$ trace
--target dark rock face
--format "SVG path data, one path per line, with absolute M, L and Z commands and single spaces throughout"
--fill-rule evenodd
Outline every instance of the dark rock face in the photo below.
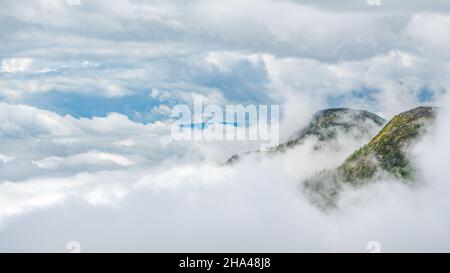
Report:
M 223 165 L 226 166 L 232 165 L 238 162 L 244 157 L 249 154 L 254 153 L 259 153 L 259 151 L 253 151 L 255 152 L 251 152 L 237 153 L 231 156 Z

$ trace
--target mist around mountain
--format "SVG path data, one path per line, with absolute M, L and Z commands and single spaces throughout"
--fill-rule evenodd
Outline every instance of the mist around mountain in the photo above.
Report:
M 320 111 L 313 115 L 312 119 L 308 125 L 291 135 L 286 142 L 275 147 L 266 152 L 256 151 L 249 151 L 233 154 L 225 163 L 225 165 L 231 165 L 236 163 L 246 156 L 255 155 L 273 156 L 303 144 L 311 140 L 313 143 L 313 149 L 318 151 L 323 150 L 325 146 L 333 145 L 335 150 L 340 150 L 345 143 L 339 143 L 340 138 L 350 138 L 354 141 L 362 140 L 370 137 L 380 130 L 382 126 L 386 121 L 381 117 L 368 111 L 360 110 L 356 110 L 345 108 L 333 108 Z
M 387 177 L 407 183 L 411 183 L 415 181 L 416 172 L 413 165 L 409 159 L 409 152 L 411 148 L 427 131 L 433 123 L 436 117 L 436 108 L 423 106 L 398 114 L 387 123 L 382 117 L 368 111 L 343 108 L 328 109 L 317 112 L 307 126 L 293 134 L 288 141 L 266 152 L 255 151 L 232 155 L 225 165 L 235 164 L 245 157 L 253 155 L 272 157 L 288 152 L 295 148 L 312 142 L 313 152 L 323 152 L 332 147 L 337 150 L 343 150 L 348 143 L 370 137 L 369 141 L 351 153 L 340 165 L 333 168 L 326 168 L 301 181 L 301 188 L 303 192 L 313 204 L 324 210 L 336 208 L 339 194 L 345 187 L 360 187 Z M 338 137 L 341 141 L 337 142 Z
M 371 134 L 386 122 L 383 118 L 368 111 L 360 110 L 354 110 L 346 108 L 335 108 L 320 111 L 313 116 L 312 120 L 307 127 L 300 130 L 292 135 L 287 142 L 273 149 L 273 152 L 280 152 L 303 143 L 306 138 L 311 137 L 316 137 L 318 141 L 317 149 L 320 149 L 320 143 L 328 142 L 328 141 L 336 139 L 339 133 L 353 136 L 356 138 L 361 138 Z
M 395 116 L 370 142 L 356 151 L 337 168 L 330 170 L 323 170 L 312 177 L 303 181 L 303 191 L 314 204 L 325 210 L 336 207 L 336 202 L 340 193 L 344 187 L 360 187 L 369 183 L 389 177 L 399 180 L 405 183 L 413 183 L 415 179 L 415 171 L 413 166 L 408 158 L 408 154 L 413 144 L 417 142 L 420 137 L 424 135 L 435 119 L 436 115 L 436 109 L 429 107 L 419 107 Z

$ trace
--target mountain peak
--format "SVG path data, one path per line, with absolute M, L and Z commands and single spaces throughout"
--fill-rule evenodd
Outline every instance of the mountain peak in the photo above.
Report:
M 405 181 L 412 181 L 414 178 L 414 171 L 410 162 L 407 156 L 407 152 L 413 142 L 423 135 L 435 119 L 436 113 L 436 108 L 422 106 L 397 115 L 367 144 L 355 152 L 336 169 L 323 171 L 312 177 L 304 182 L 304 190 L 315 204 L 324 209 L 336 206 L 335 201 L 344 183 L 349 184 L 354 186 L 366 184 L 374 179 L 379 171 L 385 172 L 397 178 L 403 179 Z
M 369 143 L 349 157 L 339 169 L 347 180 L 355 182 L 371 178 L 378 168 L 380 168 L 399 178 L 410 178 L 412 171 L 409 161 L 406 156 L 405 151 L 408 147 L 418 136 L 422 135 L 429 124 L 435 117 L 435 109 L 431 107 L 426 107 L 422 106 L 402 113 L 394 117 Z
M 293 134 L 286 143 L 281 144 L 271 149 L 268 154 L 272 154 L 285 151 L 304 142 L 307 138 L 311 137 L 315 138 L 316 143 L 315 148 L 319 149 L 324 142 L 330 141 L 336 139 L 340 134 L 352 137 L 358 139 L 369 139 L 378 132 L 386 121 L 377 115 L 368 111 L 362 110 L 355 110 L 347 108 L 332 108 L 322 110 L 314 114 L 309 124 L 305 127 Z M 231 156 L 223 165 L 232 165 L 247 155 L 253 153 L 259 153 L 258 150 L 253 152 L 237 153 Z
M 330 108 L 315 113 L 311 121 L 306 127 L 295 133 L 289 138 L 288 142 L 277 147 L 278 150 L 282 150 L 296 145 L 302 142 L 306 138 L 312 136 L 317 137 L 319 141 L 327 141 L 337 137 L 338 133 L 352 133 L 356 136 L 365 136 L 377 130 L 385 123 L 384 119 L 377 115 L 368 111 L 362 110 L 357 110 L 346 108 Z

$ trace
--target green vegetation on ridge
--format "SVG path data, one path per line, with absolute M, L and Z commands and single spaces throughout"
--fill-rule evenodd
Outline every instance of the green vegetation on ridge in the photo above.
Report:
M 415 140 L 425 132 L 435 119 L 436 113 L 436 109 L 431 107 L 418 107 L 418 108 L 402 113 L 396 116 L 367 144 L 355 152 L 340 166 L 334 170 L 325 170 L 310 178 L 304 181 L 304 191 L 313 203 L 319 207 L 325 210 L 336 206 L 336 200 L 338 195 L 344 184 L 355 186 L 365 184 L 375 179 L 379 171 L 384 171 L 397 178 L 407 181 L 413 181 L 414 177 L 414 171 L 410 162 L 407 156 L 408 149 Z
M 431 107 L 420 107 L 415 109 L 402 113 L 394 117 L 369 143 L 357 151 L 346 160 L 338 169 L 341 173 L 347 182 L 356 183 L 362 182 L 373 177 L 373 176 L 379 168 L 388 172 L 398 178 L 411 179 L 413 174 L 412 167 L 405 153 L 405 150 L 417 136 L 421 135 L 429 124 L 435 118 L 435 110 Z

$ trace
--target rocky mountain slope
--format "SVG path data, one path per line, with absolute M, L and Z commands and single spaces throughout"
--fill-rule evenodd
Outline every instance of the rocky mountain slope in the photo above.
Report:
M 380 126 L 384 124 L 385 120 L 377 115 L 367 111 L 361 110 L 355 110 L 344 108 L 335 108 L 320 111 L 314 115 L 311 121 L 307 127 L 297 132 L 290 137 L 288 142 L 280 145 L 273 150 L 277 151 L 281 151 L 300 144 L 307 138 L 312 136 L 316 137 L 320 141 L 325 142 L 336 138 L 339 133 L 350 134 L 357 137 L 361 137 L 369 135 Z
M 408 158 L 407 154 L 408 150 L 411 146 L 419 137 L 423 135 L 435 119 L 436 109 L 431 107 L 418 107 L 418 108 L 402 113 L 396 116 L 367 144 L 353 154 L 340 166 L 335 170 L 326 170 L 309 179 L 304 182 L 304 190 L 313 202 L 322 208 L 329 208 L 335 206 L 335 202 L 341 188 L 345 185 L 357 186 L 362 185 L 374 180 L 381 175 L 388 175 L 406 181 L 412 181 L 414 178 L 414 171 Z
M 378 132 L 385 123 L 385 120 L 377 115 L 367 111 L 359 110 L 355 110 L 344 108 L 336 108 L 332 109 L 328 109 L 317 112 L 313 117 L 310 123 L 305 127 L 292 135 L 287 142 L 273 148 L 266 153 L 269 155 L 285 151 L 303 143 L 306 139 L 313 138 L 316 140 L 315 149 L 321 149 L 322 145 L 336 139 L 340 135 L 355 138 L 364 138 L 368 139 Z M 236 163 L 245 156 L 252 153 L 262 153 L 259 151 L 238 153 L 230 157 L 225 164 L 230 165 Z

